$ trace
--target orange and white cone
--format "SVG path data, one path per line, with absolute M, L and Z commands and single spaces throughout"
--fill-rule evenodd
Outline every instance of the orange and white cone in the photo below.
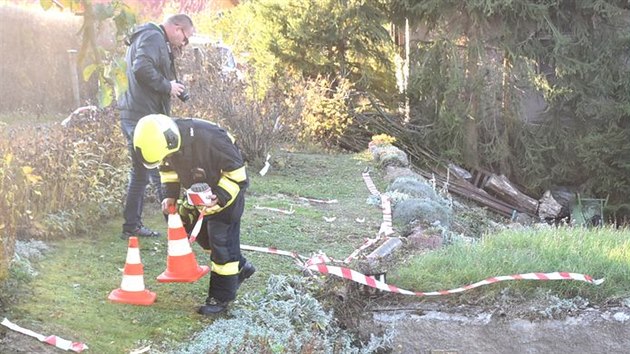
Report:
M 156 278 L 160 282 L 195 282 L 209 272 L 209 266 L 199 266 L 193 252 L 180 216 L 176 213 L 170 213 L 168 217 L 168 246 L 167 269 Z
M 114 290 L 109 294 L 108 299 L 114 302 L 138 305 L 150 305 L 154 303 L 156 298 L 156 294 L 146 289 L 144 285 L 143 268 L 140 257 L 137 237 L 129 237 L 129 243 L 125 266 L 123 272 L 123 276 L 120 288 Z

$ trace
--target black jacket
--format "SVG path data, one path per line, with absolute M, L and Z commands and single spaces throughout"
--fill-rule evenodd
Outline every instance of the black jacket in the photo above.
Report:
M 244 191 L 248 184 L 244 163 L 239 149 L 234 143 L 234 139 L 227 131 L 215 124 L 204 120 L 186 118 L 188 119 L 174 119 L 179 129 L 182 141 L 179 151 L 167 157 L 160 168 L 160 174 L 164 190 L 167 198 L 179 198 L 181 187 L 188 188 L 194 183 L 206 181 L 218 199 L 218 206 L 204 211 L 206 215 L 219 212 L 230 205 L 237 197 L 242 196 Z
M 148 23 L 137 27 L 130 37 L 126 57 L 128 88 L 119 100 L 118 104 L 122 119 L 138 120 L 145 115 L 158 113 L 170 115 L 170 94 L 171 88 L 170 81 L 175 79 L 174 65 L 166 35 L 160 26 L 152 23 Z

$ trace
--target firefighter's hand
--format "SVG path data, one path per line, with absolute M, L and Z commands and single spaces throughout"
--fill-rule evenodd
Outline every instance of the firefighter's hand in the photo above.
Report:
M 174 198 L 165 198 L 162 202 L 161 204 L 162 208 L 162 212 L 166 215 L 170 214 L 171 213 L 175 213 L 177 210 L 176 203 L 176 199 Z
M 216 195 L 215 194 L 211 194 L 213 195 L 209 198 L 211 198 L 211 202 L 209 204 L 207 203 L 204 205 L 208 208 L 211 208 L 217 205 L 218 203 L 218 199 Z
M 202 208 L 201 212 L 205 215 L 207 215 L 215 213 L 221 208 L 218 204 L 218 199 L 216 195 L 212 195 L 211 199 L 211 203 L 206 203 Z

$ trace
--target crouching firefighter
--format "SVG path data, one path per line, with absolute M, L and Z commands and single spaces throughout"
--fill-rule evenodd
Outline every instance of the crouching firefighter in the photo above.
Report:
M 234 139 L 227 131 L 212 123 L 198 119 L 173 119 L 165 115 L 153 114 L 140 119 L 135 130 L 133 140 L 134 148 L 147 168 L 159 167 L 165 198 L 162 202 L 162 210 L 166 215 L 173 207 L 177 209 L 189 234 L 200 212 L 203 216 L 200 232 L 196 239 L 200 246 L 206 250 L 211 250 L 211 272 L 208 296 L 204 305 L 199 308 L 198 312 L 206 316 L 224 311 L 229 303 L 235 299 L 237 290 L 241 283 L 255 272 L 255 268 L 240 253 L 240 222 L 244 209 L 244 196 L 248 181 L 241 153 L 234 143 Z M 194 194 L 202 189 L 206 191 L 202 204 L 189 205 L 190 195 L 178 201 L 182 187 Z

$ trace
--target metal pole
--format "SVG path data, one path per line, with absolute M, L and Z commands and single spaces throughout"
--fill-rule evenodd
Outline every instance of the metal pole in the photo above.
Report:
M 73 96 L 74 102 L 73 100 L 74 108 L 80 107 L 80 101 L 79 84 L 77 68 L 77 50 L 71 49 L 67 51 L 69 59 L 70 75 Z

